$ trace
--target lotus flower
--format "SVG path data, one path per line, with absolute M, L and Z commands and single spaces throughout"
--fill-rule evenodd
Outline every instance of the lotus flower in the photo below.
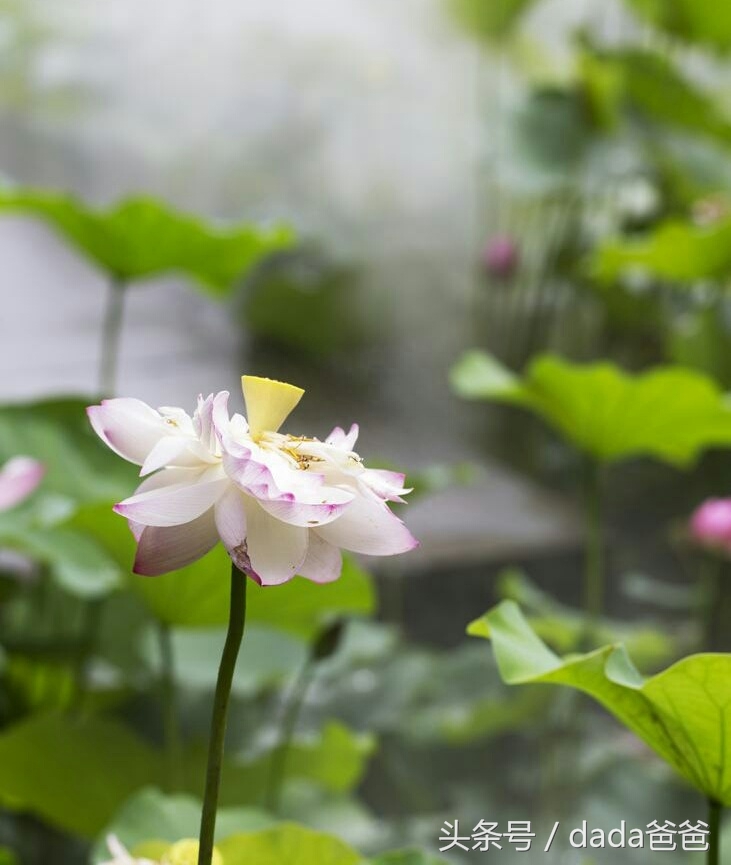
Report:
M 267 379 L 244 376 L 242 382 L 248 420 L 239 414 L 229 417 L 227 391 L 200 398 L 192 418 L 179 408 L 153 409 L 137 399 L 109 399 L 87 410 L 95 432 L 120 456 L 141 466 L 141 475 L 146 476 L 134 495 L 114 507 L 116 512 L 126 517 L 138 543 L 134 572 L 152 577 L 184 566 L 203 556 L 221 539 L 237 567 L 263 586 L 282 583 L 299 574 L 318 583 L 333 581 L 341 574 L 341 549 L 373 555 L 393 555 L 412 549 L 418 544 L 403 523 L 390 511 L 387 502 L 404 500 L 403 474 L 367 469 L 353 449 L 359 430 L 354 425 L 347 434 L 337 427 L 325 441 L 280 433 L 280 427 L 302 397 L 302 389 Z
M 19 456 L 8 460 L 0 470 L 0 512 L 10 509 L 28 497 L 39 485 L 45 472 L 44 466 L 34 459 L 24 456 Z
M 731 555 L 731 498 L 712 498 L 704 502 L 694 511 L 690 521 L 690 531 L 693 538 L 699 545 Z

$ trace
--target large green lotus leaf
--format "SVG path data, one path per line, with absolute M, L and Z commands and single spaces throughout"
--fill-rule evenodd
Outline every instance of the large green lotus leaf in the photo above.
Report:
M 505 38 L 509 35 L 519 22 L 521 18 L 534 4 L 536 0 L 503 0 L 499 2 L 480 0 L 451 0 L 451 7 L 456 19 L 469 33 L 479 40 L 490 44 Z
M 124 200 L 107 210 L 94 210 L 72 196 L 31 189 L 11 189 L 0 193 L 0 209 L 25 212 L 47 222 L 115 280 L 128 281 L 151 277 L 170 272 L 181 272 L 217 295 L 222 295 L 251 267 L 270 252 L 289 247 L 293 242 L 293 233 L 283 226 L 264 228 L 247 223 L 222 227 L 175 211 L 161 202 L 149 197 L 137 197 Z
M 640 374 L 629 374 L 609 362 L 576 364 L 551 355 L 544 355 L 533 361 L 522 378 L 508 372 L 493 356 L 474 350 L 466 353 L 451 371 L 451 385 L 460 396 L 470 399 L 485 399 L 521 406 L 536 413 L 577 447 L 602 461 L 609 462 L 640 456 L 650 456 L 679 467 L 689 466 L 706 448 L 731 445 L 731 406 L 716 384 L 700 372 L 676 366 L 659 367 Z
M 670 34 L 692 43 L 698 43 L 725 52 L 731 48 L 731 6 L 712 0 L 624 0 L 634 11 L 648 22 Z
M 614 124 L 622 108 L 646 120 L 696 135 L 708 136 L 724 145 L 731 145 L 731 120 L 719 106 L 713 96 L 700 89 L 682 75 L 671 61 L 654 52 L 632 49 L 611 51 L 599 49 L 584 42 L 580 68 L 590 105 L 596 117 Z
M 87 837 L 94 837 L 107 825 L 123 802 L 139 788 L 156 783 L 161 775 L 160 759 L 154 751 L 117 722 L 97 716 L 78 718 L 57 714 L 35 715 L 7 729 L 0 736 L 0 799 L 5 807 L 15 811 L 30 811 L 56 827 Z
M 690 222 L 674 219 L 660 224 L 647 234 L 639 238 L 615 238 L 607 240 L 594 251 L 591 265 L 594 275 L 601 281 L 614 281 L 623 276 L 639 274 L 661 280 L 679 283 L 693 282 L 704 279 L 723 279 L 731 273 L 731 219 L 726 219 L 710 226 L 698 226 Z
M 339 722 L 329 721 L 317 734 L 298 735 L 291 744 L 286 761 L 286 778 L 310 780 L 327 792 L 342 793 L 351 789 L 361 780 L 369 759 L 376 746 L 372 736 L 353 732 Z M 221 789 L 221 802 L 225 805 L 256 805 L 263 801 L 267 788 L 273 750 L 250 760 L 229 758 L 224 768 Z M 186 761 L 186 788 L 196 795 L 202 794 L 201 786 L 205 776 L 205 749 L 195 747 L 189 751 Z
M 180 570 L 152 578 L 129 574 L 134 558 L 135 543 L 125 520 L 112 511 L 112 502 L 80 509 L 69 522 L 69 527 L 86 532 L 94 538 L 129 576 L 129 588 L 140 596 L 155 616 L 167 624 L 185 627 L 205 627 L 225 624 L 228 619 L 231 562 L 225 550 L 220 544 L 202 559 Z M 312 636 L 326 618 L 342 615 L 366 615 L 373 611 L 376 602 L 371 578 L 350 558 L 345 556 L 342 577 L 331 584 L 318 585 L 299 577 L 282 586 L 261 588 L 250 580 L 247 591 L 247 619 L 281 629 L 306 638 Z
M 147 788 L 136 793 L 125 802 L 97 840 L 92 855 L 92 862 L 96 864 L 110 859 L 106 843 L 107 835 L 114 835 L 130 850 L 151 839 L 162 842 L 173 843 L 184 838 L 196 838 L 199 832 L 201 815 L 201 802 L 193 797 L 185 795 L 167 795 L 154 788 Z M 262 811 L 248 808 L 223 808 L 218 811 L 216 825 L 216 838 L 220 840 L 236 833 L 260 831 L 273 825 L 275 821 Z
M 98 439 L 89 426 L 85 409 L 91 403 L 88 398 L 69 398 L 0 405 L 0 462 L 21 454 L 35 457 L 45 465 L 46 471 L 38 496 L 51 493 L 77 503 L 123 498 L 131 493 L 135 485 L 135 468 L 115 455 Z
M 563 684 L 591 695 L 703 794 L 727 806 L 731 804 L 731 761 L 727 759 L 726 742 L 731 738 L 731 655 L 701 654 L 687 657 L 655 676 L 645 679 L 638 673 L 622 644 L 609 645 L 587 654 L 560 657 L 549 650 L 532 629 L 514 602 L 505 601 L 468 627 L 468 633 L 491 639 L 501 677 L 509 684 L 538 683 Z
M 338 839 L 294 824 L 284 824 L 258 833 L 234 835 L 217 844 L 226 865 L 284 865 L 358 865 L 362 860 L 358 853 Z

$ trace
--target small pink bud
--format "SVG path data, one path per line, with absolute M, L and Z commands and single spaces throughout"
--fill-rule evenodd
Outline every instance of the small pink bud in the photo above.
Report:
M 482 257 L 484 266 L 489 275 L 498 279 L 511 279 L 519 264 L 519 248 L 515 241 L 508 235 L 497 235 L 489 240 L 484 248 Z
M 690 520 L 690 527 L 691 535 L 697 543 L 708 548 L 723 551 L 731 555 L 731 498 L 714 498 L 704 502 L 693 513 Z

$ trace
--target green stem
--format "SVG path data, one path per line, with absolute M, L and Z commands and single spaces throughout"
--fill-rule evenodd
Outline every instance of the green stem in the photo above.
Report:
M 102 396 L 110 397 L 115 395 L 120 342 L 124 310 L 124 303 L 126 292 L 126 283 L 119 279 L 112 279 L 109 285 L 102 335 L 101 358 L 99 374 L 99 389 Z
M 226 729 L 227 713 L 235 667 L 244 632 L 246 613 L 246 596 L 247 578 L 232 562 L 230 605 L 228 630 L 219 668 L 213 707 L 210 732 L 205 790 L 201 823 L 198 865 L 211 865 L 213 850 L 217 809 Z
M 168 792 L 174 792 L 180 789 L 179 769 L 181 765 L 181 747 L 177 693 L 175 676 L 174 656 L 170 628 L 160 621 L 157 628 L 158 632 L 161 665 L 160 676 L 160 686 L 162 709 L 163 730 L 167 775 Z
M 584 501 L 585 515 L 585 565 L 584 588 L 584 606 L 586 617 L 587 638 L 591 640 L 596 633 L 598 624 L 604 610 L 605 581 L 604 564 L 604 535 L 602 497 L 601 468 L 600 464 L 592 458 L 587 458 L 586 469 Z
M 291 694 L 286 702 L 282 716 L 278 746 L 273 750 L 270 762 L 265 801 L 266 808 L 273 813 L 278 813 L 280 806 L 281 795 L 286 772 L 286 765 L 296 727 L 307 691 L 310 685 L 314 658 L 310 655 L 302 667 L 292 687 Z
M 707 859 L 706 859 L 707 865 L 719 865 L 720 859 L 720 840 L 721 818 L 722 808 L 721 804 L 709 798 L 708 803 L 709 808 L 708 825 L 709 829 Z

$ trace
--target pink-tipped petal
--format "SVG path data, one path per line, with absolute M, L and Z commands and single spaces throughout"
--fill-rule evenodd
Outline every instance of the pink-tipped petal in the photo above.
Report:
M 334 446 L 341 450 L 349 452 L 353 451 L 355 445 L 357 441 L 359 433 L 359 428 L 358 424 L 352 424 L 350 429 L 347 435 L 341 427 L 335 427 L 327 438 L 326 443 Z
M 411 488 L 404 488 L 405 474 L 386 470 L 372 469 L 367 469 L 362 474 L 360 478 L 374 493 L 384 500 L 400 502 L 404 502 L 402 496 L 411 492 Z
M 247 522 L 247 538 L 246 545 L 251 568 L 250 575 L 262 585 L 277 585 L 288 581 L 297 574 L 306 557 L 308 545 L 308 529 L 290 525 L 280 521 L 267 514 L 253 498 L 244 498 Z
M 327 524 L 340 517 L 355 497 L 352 492 L 336 488 L 318 489 L 320 499 L 327 499 L 316 503 L 298 501 L 296 497 L 286 498 L 276 501 L 259 499 L 259 503 L 264 510 L 275 518 L 291 525 L 309 528 Z
M 8 460 L 0 471 L 0 511 L 7 510 L 24 500 L 38 487 L 45 473 L 45 468 L 40 462 L 29 457 L 19 456 Z
M 144 527 L 138 539 L 138 547 L 133 569 L 134 573 L 146 576 L 156 576 L 185 567 L 203 556 L 213 548 L 219 540 L 212 507 L 199 517 L 185 524 L 165 527 L 151 526 Z
M 314 532 L 310 532 L 307 555 L 303 563 L 298 570 L 299 575 L 317 583 L 329 583 L 338 579 L 342 570 L 342 554 L 340 549 L 328 543 Z
M 156 489 L 150 489 L 129 498 L 114 507 L 115 511 L 130 520 L 149 526 L 172 526 L 188 523 L 200 516 L 215 504 L 216 500 L 224 493 L 229 483 L 225 477 L 211 480 L 192 479 L 190 483 L 178 483 Z M 194 473 L 199 479 L 200 473 Z
M 399 554 L 415 548 L 419 544 L 403 523 L 389 510 L 388 506 L 377 498 L 363 495 L 355 499 L 338 519 L 315 530 L 323 539 L 340 548 L 368 555 L 382 556 Z
M 87 415 L 96 434 L 113 450 L 124 459 L 141 466 L 151 451 L 162 437 L 170 434 L 170 426 L 160 414 L 142 401 L 131 398 L 116 398 L 102 401 L 101 405 L 87 407 Z

